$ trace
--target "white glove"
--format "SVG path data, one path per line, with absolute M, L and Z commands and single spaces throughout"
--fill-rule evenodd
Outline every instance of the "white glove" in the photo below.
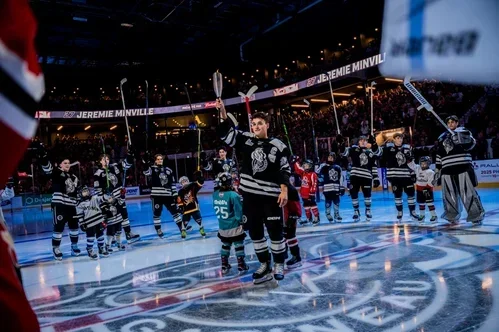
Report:
M 2 192 L 0 196 L 1 196 L 1 200 L 11 200 L 15 195 L 14 190 L 15 189 L 6 187 L 4 191 Z

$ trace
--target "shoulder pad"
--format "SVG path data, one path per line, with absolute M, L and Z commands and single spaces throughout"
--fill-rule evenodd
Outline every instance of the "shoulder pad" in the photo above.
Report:
M 278 148 L 281 153 L 286 147 L 286 145 L 280 140 L 275 138 L 271 140 L 270 143 L 271 144 Z
M 359 148 L 359 146 L 357 145 L 352 145 L 351 148 Z
M 390 148 L 393 147 L 394 147 L 394 143 L 393 142 L 389 142 L 385 144 L 385 146 Z
M 404 144 L 403 143 L 402 148 L 408 149 L 411 149 L 411 146 L 408 144 Z
M 254 138 L 256 137 L 253 133 L 247 132 L 242 132 L 242 135 L 248 137 Z
M 168 167 L 164 167 L 164 171 L 168 173 L 168 174 L 172 174 L 174 172 Z
M 103 170 L 101 169 L 99 169 L 93 174 L 98 177 L 99 175 L 100 177 L 103 172 Z

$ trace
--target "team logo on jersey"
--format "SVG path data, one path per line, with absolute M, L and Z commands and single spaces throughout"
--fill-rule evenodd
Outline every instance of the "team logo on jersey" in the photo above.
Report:
M 268 156 L 269 160 L 273 163 L 275 163 L 276 157 L 277 149 L 276 147 L 272 147 L 272 148 L 269 155 Z
M 73 181 L 70 176 L 65 180 L 66 192 L 68 194 L 74 193 L 75 189 L 76 191 L 77 180 Z
M 395 155 L 398 165 L 400 166 L 406 163 L 406 159 L 405 155 L 401 152 L 399 152 L 401 151 L 397 152 L 396 157 Z
M 284 167 L 288 164 L 289 164 L 287 159 L 285 156 L 281 157 L 280 164 L 281 169 L 283 167 Z
M 442 143 L 445 150 L 448 154 L 452 149 L 453 151 L 454 145 L 451 139 L 450 138 L 446 138 Z
M 164 173 L 160 173 L 159 176 L 160 181 L 162 186 L 165 186 L 168 182 L 168 178 L 166 174 Z
M 155 204 L 154 207 L 155 209 L 159 209 L 160 207 L 160 205 L 159 204 Z
M 393 185 L 392 186 L 392 190 L 393 192 L 397 191 L 397 186 Z
M 223 164 L 222 169 L 225 171 L 223 172 L 228 172 L 230 169 L 230 165 L 228 164 Z
M 118 180 L 114 173 L 108 173 L 108 178 L 111 183 L 113 187 L 116 187 L 118 183 Z
M 329 173 L 329 178 L 333 181 L 337 181 L 338 179 L 338 172 L 333 168 L 331 168 L 328 173 Z
M 359 155 L 360 162 L 360 166 L 364 166 L 368 164 L 368 157 L 364 152 Z
M 266 156 L 267 155 L 263 152 L 263 148 L 257 148 L 251 153 L 252 165 L 253 175 L 254 175 L 259 172 L 266 170 L 268 163 Z
M 192 196 L 190 192 L 189 192 L 185 194 L 183 199 L 186 205 L 187 204 L 192 203 L 194 201 Z
M 115 216 L 117 213 L 117 208 L 115 206 L 111 206 L 109 209 L 112 215 Z

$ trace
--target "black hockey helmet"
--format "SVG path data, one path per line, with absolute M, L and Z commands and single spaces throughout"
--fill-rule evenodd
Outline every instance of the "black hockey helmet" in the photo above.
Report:
M 303 168 L 306 170 L 313 170 L 313 168 L 314 164 L 312 160 L 308 159 L 303 162 Z M 309 167 L 306 167 L 307 166 Z
M 424 156 L 419 159 L 419 163 L 420 167 L 424 170 L 429 169 L 429 168 L 431 164 L 431 158 L 428 156 Z
M 455 115 L 450 115 L 452 116 L 448 116 L 445 120 L 446 125 L 448 122 L 452 120 L 452 121 L 459 122 L 459 118 Z
M 358 141 L 362 140 L 366 140 L 367 142 L 368 138 L 366 135 L 361 135 L 358 137 Z
M 224 189 L 226 190 L 230 190 L 232 187 L 233 180 L 231 174 L 227 172 L 223 172 L 225 173 L 220 174 L 219 179 L 219 186 Z
M 81 200 L 86 200 L 90 199 L 91 195 L 90 191 L 88 187 L 84 185 L 85 186 L 81 186 L 78 191 L 78 198 Z

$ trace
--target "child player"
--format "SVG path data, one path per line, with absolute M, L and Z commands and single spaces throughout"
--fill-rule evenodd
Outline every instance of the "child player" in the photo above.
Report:
M 182 218 L 182 225 L 181 236 L 184 240 L 186 237 L 186 227 L 192 217 L 199 226 L 199 232 L 204 238 L 206 235 L 202 222 L 202 217 L 199 209 L 199 205 L 197 197 L 197 194 L 203 185 L 204 179 L 200 171 L 196 171 L 194 174 L 194 181 L 191 183 L 188 177 L 184 176 L 179 179 L 179 182 L 182 187 L 178 192 L 177 203 L 179 210 L 183 213 Z
M 434 179 L 435 173 L 434 171 L 430 169 L 431 159 L 427 156 L 422 156 L 419 161 L 419 166 L 413 162 L 407 165 L 416 172 L 416 198 L 419 205 L 420 215 L 420 222 L 424 221 L 425 215 L 425 202 L 431 214 L 430 222 L 433 223 L 437 222 L 437 216 L 434 204 L 433 185 L 432 183 Z
M 292 256 L 286 263 L 287 269 L 292 269 L 301 266 L 301 261 L 300 250 L 298 244 L 298 240 L 296 237 L 296 229 L 298 220 L 300 220 L 302 214 L 299 196 L 297 191 L 293 184 L 288 185 L 288 202 L 283 208 L 283 213 L 284 225 L 283 234 L 286 240 L 287 246 Z
M 243 221 L 241 200 L 238 194 L 233 190 L 232 183 L 232 175 L 226 172 L 219 176 L 219 180 L 220 187 L 213 194 L 213 205 L 219 224 L 218 236 L 222 242 L 221 256 L 222 270 L 223 275 L 227 274 L 231 267 L 229 260 L 230 252 L 232 244 L 234 244 L 238 265 L 238 270 L 241 272 L 247 271 L 248 267 L 245 261 L 244 240 L 246 235 L 242 225 Z

